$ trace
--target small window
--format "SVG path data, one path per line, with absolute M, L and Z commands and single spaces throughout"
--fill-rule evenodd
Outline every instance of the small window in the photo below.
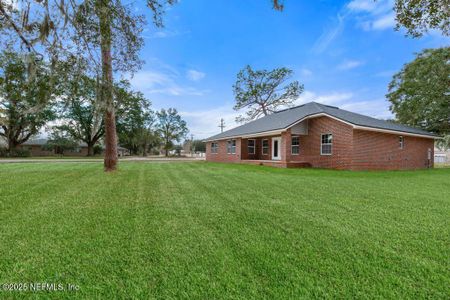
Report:
M 248 154 L 255 154 L 255 140 L 253 139 L 249 139 L 248 142 Z
M 291 154 L 294 155 L 298 155 L 299 153 L 300 148 L 300 144 L 299 137 L 297 136 L 292 136 L 291 141 Z
M 321 155 L 331 155 L 332 153 L 332 134 L 322 134 L 321 137 Z
M 268 139 L 263 139 L 262 142 L 262 153 L 263 155 L 267 155 L 269 152 L 269 143 Z
M 400 149 L 404 149 L 404 138 L 403 136 L 399 136 L 399 147 Z
M 218 143 L 216 142 L 212 142 L 211 145 L 211 153 L 213 154 L 217 154 L 218 152 Z
M 235 154 L 236 152 L 236 140 L 228 140 L 227 143 L 227 153 L 230 154 Z

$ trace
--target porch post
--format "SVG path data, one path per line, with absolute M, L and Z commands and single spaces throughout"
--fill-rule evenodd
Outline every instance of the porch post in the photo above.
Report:
M 281 161 L 284 162 L 289 162 L 291 159 L 291 154 L 290 150 L 291 146 L 291 133 L 290 129 L 286 130 L 288 131 L 282 132 L 281 137 Z

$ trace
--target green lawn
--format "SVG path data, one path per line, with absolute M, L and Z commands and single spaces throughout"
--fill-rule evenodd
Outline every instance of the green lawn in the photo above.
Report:
M 101 164 L 34 163 L 30 164 L 0 164 L 0 283 L 57 283 L 78 285 L 77 292 L 14 292 L 0 291 L 0 297 L 29 296 L 60 299 L 65 297 L 100 298 L 195 298 L 200 299 L 237 298 L 246 299 L 259 298 L 276 299 L 320 297 L 339 298 L 450 298 L 450 169 L 442 169 L 406 172 L 353 172 L 307 169 L 274 169 L 269 167 L 204 163 L 130 163 L 121 163 L 119 172 L 103 174 Z

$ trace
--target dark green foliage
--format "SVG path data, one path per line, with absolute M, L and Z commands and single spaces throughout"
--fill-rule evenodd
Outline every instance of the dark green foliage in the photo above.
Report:
M 168 152 L 174 147 L 174 142 L 179 142 L 185 137 L 188 132 L 187 123 L 182 119 L 177 110 L 173 108 L 169 108 L 168 110 L 163 109 L 156 113 L 157 117 L 156 129 L 158 134 L 161 138 L 163 146 L 165 151 L 165 155 L 168 156 Z
M 196 152 L 206 152 L 206 143 L 201 140 L 193 140 L 192 145 L 192 150 Z
M 130 150 L 131 154 L 138 154 L 139 152 L 146 156 L 148 149 L 159 143 L 158 138 L 152 128 L 154 121 L 154 115 L 152 110 L 150 109 L 151 103 L 142 93 L 130 91 L 129 82 L 122 82 L 115 87 L 117 118 L 117 131 L 120 145 Z
M 96 144 L 93 149 L 94 153 L 94 155 L 101 155 L 103 151 L 103 147 L 100 145 Z
M 58 129 L 54 129 L 51 134 L 47 142 L 43 147 L 44 149 L 53 151 L 57 154 L 64 155 L 65 152 L 70 150 L 74 150 L 79 147 L 79 143 L 75 140 L 68 134 L 64 131 Z
M 445 48 L 431 49 L 427 49 L 418 54 L 415 60 L 405 65 L 399 73 L 395 74 L 388 88 L 390 92 L 386 95 L 391 104 L 390 109 L 396 116 L 397 120 L 401 123 L 431 131 L 442 135 L 450 133 L 450 47 Z
M 439 30 L 443 35 L 448 36 L 450 35 L 450 2 L 447 0 L 396 0 L 394 8 L 396 12 L 397 28 L 403 27 L 407 30 L 407 34 L 414 37 L 419 37 L 430 30 Z
M 239 122 L 246 122 L 274 112 L 280 107 L 291 106 L 305 88 L 297 81 L 286 83 L 293 75 L 293 71 L 286 68 L 278 68 L 270 71 L 266 70 L 254 70 L 249 66 L 247 66 L 238 73 L 236 82 L 233 87 L 236 103 L 234 107 L 235 110 L 248 109 L 244 116 L 240 116 L 235 119 Z
M 36 64 L 31 76 L 27 69 L 27 65 L 24 59 L 30 56 L 22 56 L 15 52 L 5 51 L 0 54 L 0 137 L 2 137 L 7 141 L 9 150 L 14 151 L 17 146 L 26 142 L 29 138 L 38 133 L 41 128 L 49 121 L 53 120 L 55 116 L 52 105 L 56 95 L 52 92 L 51 83 L 48 66 L 41 62 Z
M 76 68 L 73 63 L 66 67 L 71 69 L 62 74 L 65 81 L 60 85 L 64 95 L 64 99 L 59 117 L 65 120 L 64 124 L 57 127 L 72 137 L 72 139 L 85 142 L 88 147 L 88 156 L 94 155 L 94 147 L 104 135 L 105 131 L 104 120 L 104 110 L 100 96 L 100 86 L 99 81 L 86 75 L 85 70 Z

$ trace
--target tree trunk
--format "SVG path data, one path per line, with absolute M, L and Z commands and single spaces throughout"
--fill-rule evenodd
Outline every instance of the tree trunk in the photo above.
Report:
M 169 151 L 167 147 L 165 149 L 165 156 L 168 157 L 169 156 L 169 152 L 167 151 Z
M 88 144 L 88 152 L 87 156 L 94 156 L 94 145 L 89 143 Z
M 143 157 L 146 157 L 147 155 L 147 144 L 144 143 L 143 152 Z
M 101 0 L 100 15 L 99 17 L 100 21 L 101 47 L 102 63 L 102 100 L 105 105 L 105 144 L 104 169 L 106 172 L 113 171 L 117 168 L 118 157 L 117 150 L 117 141 L 115 117 L 115 112 L 113 100 L 113 79 L 112 68 L 111 45 L 111 29 L 110 6 L 110 0 Z
M 11 137 L 9 140 L 8 138 L 8 152 L 9 156 L 12 156 L 16 150 L 17 144 Z

